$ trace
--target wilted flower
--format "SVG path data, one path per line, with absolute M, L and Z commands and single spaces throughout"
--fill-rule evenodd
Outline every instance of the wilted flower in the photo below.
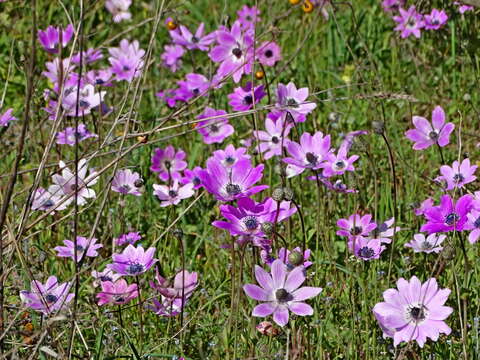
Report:
M 101 306 L 106 304 L 117 305 L 122 305 L 127 303 L 134 298 L 138 297 L 138 291 L 137 284 L 133 284 L 129 285 L 124 279 L 120 279 L 114 282 L 110 281 L 102 281 L 101 285 L 102 291 L 96 295 L 98 301 L 98 305 Z
M 439 289 L 435 278 L 431 278 L 422 284 L 417 277 L 414 276 L 408 281 L 402 278 L 397 281 L 397 289 L 388 289 L 383 294 L 385 302 L 377 303 L 373 309 L 373 311 L 384 333 L 384 336 L 393 337 L 395 346 L 402 342 L 416 341 L 422 348 L 429 337 L 434 341 L 438 340 L 439 333 L 450 334 L 451 330 L 444 321 L 452 312 L 452 308 L 444 305 L 450 293 L 450 289 Z
M 107 268 L 121 275 L 136 276 L 144 273 L 150 269 L 154 265 L 157 260 L 153 258 L 156 249 L 154 247 L 150 247 L 147 251 L 140 245 L 135 248 L 133 245 L 129 244 L 122 253 L 115 253 L 112 255 L 113 263 L 108 265 Z
M 69 257 L 78 262 L 85 256 L 92 257 L 98 256 L 97 249 L 104 247 L 102 244 L 97 244 L 97 238 L 88 238 L 80 236 L 76 236 L 76 247 L 74 242 L 70 240 L 64 240 L 63 242 L 65 246 L 57 246 L 53 249 L 58 252 L 56 256 L 63 257 Z
M 295 314 L 301 316 L 313 315 L 313 308 L 303 301 L 316 296 L 323 290 L 321 288 L 313 287 L 299 287 L 305 280 L 304 267 L 300 266 L 289 272 L 285 264 L 281 260 L 277 259 L 271 264 L 271 275 L 258 265 L 255 265 L 255 277 L 260 286 L 249 284 L 244 285 L 243 289 L 248 296 L 263 303 L 257 306 L 253 309 L 252 316 L 265 317 L 273 314 L 273 320 L 280 326 L 285 326 L 289 320 L 289 310 Z
M 444 247 L 440 246 L 442 242 L 446 239 L 446 235 L 430 234 L 426 238 L 424 234 L 419 233 L 414 235 L 414 238 L 410 242 L 405 244 L 405 246 L 413 249 L 415 253 L 421 252 L 428 253 L 439 253 Z
M 142 192 L 138 189 L 142 188 L 143 182 L 140 176 L 137 172 L 133 172 L 129 169 L 125 169 L 123 170 L 117 171 L 112 181 L 111 188 L 114 191 L 120 193 L 124 195 L 128 195 L 129 194 L 137 196 L 141 196 Z
M 73 299 L 74 295 L 73 293 L 68 293 L 70 289 L 71 285 L 69 282 L 59 284 L 55 276 L 50 276 L 47 280 L 45 284 L 43 284 L 36 280 L 31 281 L 31 290 L 29 291 L 24 290 L 20 291 L 20 297 L 23 303 L 28 307 L 37 311 L 39 311 L 46 315 L 59 311 L 65 307 Z

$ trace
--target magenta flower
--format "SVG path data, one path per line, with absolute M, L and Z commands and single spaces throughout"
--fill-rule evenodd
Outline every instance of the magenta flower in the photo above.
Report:
M 441 27 L 445 25 L 448 19 L 448 16 L 444 10 L 442 10 L 432 9 L 431 13 L 427 15 L 425 15 L 425 29 L 430 30 L 437 30 L 441 28 Z
M 421 226 L 420 231 L 431 233 L 455 231 L 461 231 L 465 229 L 465 225 L 467 221 L 467 214 L 471 209 L 473 205 L 472 202 L 472 196 L 467 194 L 459 198 L 455 203 L 449 195 L 442 195 L 439 206 L 434 206 L 426 210 L 424 215 L 427 221 L 427 223 Z
M 247 149 L 243 147 L 236 148 L 232 144 L 228 144 L 225 150 L 217 150 L 213 152 L 213 158 L 221 163 L 224 167 L 229 168 L 236 164 L 239 160 L 246 160 L 250 159 L 250 155 L 246 154 Z
M 8 109 L 2 114 L 0 114 L 0 126 L 7 127 L 10 121 L 16 120 L 18 119 L 13 116 L 12 117 L 13 109 L 11 108 L 9 109 Z
M 472 209 L 467 215 L 468 220 L 465 229 L 471 231 L 469 235 L 468 239 L 471 244 L 473 244 L 477 242 L 480 236 L 480 211 L 477 209 Z
M 330 177 L 336 175 L 343 175 L 347 171 L 355 171 L 353 164 L 359 157 L 358 155 L 353 155 L 348 158 L 347 152 L 345 148 L 340 148 L 335 156 L 334 152 L 329 152 L 326 157 L 325 161 L 321 166 L 323 169 L 323 173 L 322 173 L 324 177 Z
M 85 86 L 81 87 L 78 93 L 78 87 L 74 86 L 66 89 L 64 99 L 63 97 L 62 106 L 65 111 L 67 116 L 80 117 L 90 114 L 93 109 L 101 105 L 106 93 L 105 91 L 96 92 L 95 87 L 91 84 L 86 84 Z M 77 92 L 79 96 L 77 101 Z
M 278 84 L 277 91 L 277 98 L 275 106 L 279 110 L 287 112 L 288 111 L 296 122 L 301 122 L 305 121 L 305 116 L 312 112 L 317 106 L 314 102 L 308 102 L 307 99 L 309 95 L 309 89 L 305 87 L 297 90 L 296 85 L 292 82 L 286 85 Z
M 69 24 L 64 30 L 60 27 L 56 28 L 52 26 L 48 26 L 46 30 L 38 30 L 37 36 L 39 41 L 45 50 L 50 53 L 54 54 L 58 53 L 59 49 L 60 36 L 61 36 L 62 46 L 64 48 L 67 46 L 73 35 L 74 31 L 73 25 Z
M 124 279 L 120 279 L 114 282 L 108 281 L 104 281 L 101 283 L 102 291 L 95 296 L 98 300 L 98 305 L 101 306 L 106 304 L 115 305 L 122 305 L 127 303 L 138 296 L 138 291 L 137 284 L 133 284 L 129 285 Z
M 220 77 L 232 76 L 235 83 L 239 82 L 243 74 L 251 74 L 254 56 L 253 51 L 253 40 L 251 35 L 249 32 L 243 33 L 240 21 L 236 21 L 229 32 L 227 28 L 216 31 L 218 45 L 213 48 L 209 53 L 209 56 L 212 61 L 221 63 L 217 71 L 217 76 Z
M 264 166 L 262 163 L 253 169 L 250 160 L 239 160 L 234 165 L 229 168 L 225 168 L 220 161 L 210 157 L 206 162 L 207 168 L 199 171 L 198 175 L 202 183 L 207 191 L 215 196 L 217 200 L 224 201 L 231 201 L 243 197 L 248 197 L 269 187 L 265 185 L 252 186 L 262 179 Z
M 407 10 L 402 9 L 404 8 L 399 8 L 400 16 L 394 16 L 393 20 L 398 23 L 394 30 L 401 32 L 401 37 L 406 38 L 413 34 L 416 38 L 420 38 L 421 34 L 421 30 L 425 25 L 422 15 L 417 12 L 415 6 L 413 5 Z
M 122 253 L 115 253 L 112 255 L 113 263 L 108 265 L 107 268 L 121 275 L 132 276 L 136 276 L 144 273 L 150 269 L 154 265 L 157 260 L 153 258 L 156 248 L 151 247 L 145 251 L 143 247 L 140 245 L 135 248 L 133 245 L 129 244 L 123 251 Z
M 153 305 L 147 307 L 157 315 L 164 317 L 173 317 L 181 314 L 182 310 L 186 304 L 186 302 L 182 302 L 182 298 L 168 298 L 162 295 L 159 296 L 161 297 L 153 299 Z
M 117 171 L 112 181 L 111 188 L 113 191 L 124 195 L 129 195 L 140 196 L 143 194 L 140 190 L 144 183 L 137 172 L 133 172 L 129 169 L 122 170 Z
M 227 137 L 231 136 L 234 132 L 233 126 L 229 124 L 227 117 L 220 117 L 223 115 L 227 115 L 227 112 L 223 110 L 216 110 L 210 107 L 206 107 L 203 113 L 198 116 L 197 115 L 197 119 L 208 119 L 197 123 L 197 130 L 203 137 L 203 141 L 205 144 L 222 143 Z
M 67 304 L 70 303 L 74 296 L 74 294 L 69 292 L 71 285 L 69 282 L 59 284 L 55 276 L 50 276 L 47 280 L 45 284 L 43 284 L 36 280 L 31 281 L 31 290 L 29 291 L 24 290 L 20 291 L 20 297 L 23 303 L 28 307 L 34 310 L 41 312 L 46 316 L 59 311 L 66 307 Z
M 377 224 L 371 221 L 372 217 L 369 213 L 361 217 L 359 214 L 353 214 L 347 219 L 340 219 L 337 221 L 337 225 L 340 229 L 335 233 L 340 236 L 345 236 L 352 240 L 359 237 L 368 237 L 371 231 L 376 230 Z
M 384 11 L 389 12 L 398 11 L 399 8 L 404 6 L 405 2 L 405 0 L 383 0 L 382 5 Z
M 291 270 L 297 265 L 292 264 L 290 260 L 291 260 L 290 254 L 294 253 L 298 253 L 302 256 L 302 251 L 300 247 L 296 247 L 291 251 L 283 247 L 278 250 L 278 254 L 277 258 L 279 259 L 286 264 L 288 269 Z M 311 250 L 309 249 L 305 249 L 303 253 L 303 263 L 301 264 L 304 268 L 308 268 L 309 267 L 313 264 L 312 262 L 307 259 L 309 259 L 311 254 Z
M 442 175 L 442 179 L 446 182 L 447 185 L 446 190 L 452 190 L 455 188 L 463 188 L 467 184 L 472 182 L 476 180 L 476 176 L 473 175 L 478 167 L 477 165 L 470 165 L 470 160 L 466 157 L 461 163 L 460 165 L 458 161 L 453 161 L 452 167 L 445 165 L 441 166 L 440 171 Z
M 101 244 L 97 244 L 97 239 L 93 238 L 89 239 L 81 236 L 76 237 L 77 242 L 76 247 L 74 242 L 70 240 L 64 240 L 63 242 L 65 246 L 57 246 L 53 249 L 57 252 L 57 256 L 62 257 L 69 257 L 78 262 L 85 256 L 92 257 L 98 256 L 97 250 L 104 246 Z
M 257 50 L 256 48 L 256 54 L 259 61 L 262 65 L 267 66 L 273 66 L 282 59 L 281 50 L 277 43 L 272 41 L 266 41 L 261 44 Z
M 179 26 L 179 31 L 175 31 L 169 32 L 175 44 L 183 46 L 190 50 L 197 49 L 203 51 L 207 51 L 209 47 L 215 40 L 215 33 L 204 35 L 204 23 L 201 23 L 197 29 L 194 35 L 192 34 L 186 26 L 182 25 Z
M 424 215 L 426 211 L 432 207 L 433 207 L 434 202 L 433 199 L 429 198 L 428 198 L 421 203 L 421 204 L 414 209 L 415 215 L 420 216 L 420 215 Z
M 111 56 L 108 59 L 111 65 L 111 70 L 116 76 L 115 80 L 118 81 L 124 80 L 130 82 L 135 78 L 140 76 L 144 65 L 143 56 L 145 55 L 145 51 L 139 48 L 139 42 L 135 40 L 131 44 L 127 39 L 121 40 L 119 48 L 111 48 L 108 50 Z
M 110 69 L 106 69 L 96 70 L 92 70 L 88 71 L 85 75 L 85 81 L 89 84 L 96 86 L 101 86 L 110 87 L 113 85 L 112 81 L 112 77 L 113 75 Z M 102 113 L 105 114 L 106 112 Z
M 405 136 L 409 139 L 415 142 L 413 146 L 413 150 L 422 150 L 436 144 L 443 147 L 449 144 L 449 137 L 455 126 L 453 123 L 445 123 L 445 113 L 441 106 L 436 106 L 432 113 L 432 124 L 425 118 L 418 116 L 413 116 L 412 120 L 415 127 L 415 129 L 411 129 L 405 132 Z
M 142 239 L 142 237 L 139 232 L 128 232 L 130 233 L 120 235 L 119 237 L 114 239 L 116 245 L 121 246 L 128 244 L 134 245 L 133 244 Z
M 283 161 L 289 164 L 297 166 L 301 168 L 314 170 L 322 168 L 322 163 L 326 160 L 327 156 L 330 151 L 330 135 L 324 136 L 322 132 L 318 131 L 313 136 L 307 132 L 303 133 L 300 138 L 300 144 L 293 141 L 288 142 L 286 147 L 290 157 L 284 158 Z
M 262 130 L 254 132 L 255 137 L 260 141 L 258 148 L 259 151 L 264 154 L 265 161 L 274 156 L 282 156 L 282 148 L 286 146 L 290 142 L 287 137 L 293 125 L 292 123 L 285 124 L 285 117 L 283 116 L 275 122 L 270 118 L 268 116 L 265 120 L 265 131 Z
M 257 281 L 260 286 L 252 284 L 246 284 L 243 288 L 246 294 L 253 299 L 263 302 L 253 309 L 252 315 L 258 317 L 265 317 L 273 314 L 273 320 L 280 326 L 285 326 L 289 320 L 289 311 L 300 316 L 304 316 L 313 315 L 313 308 L 303 301 L 316 296 L 322 291 L 322 288 L 314 287 L 300 287 L 305 280 L 304 267 L 300 266 L 295 268 L 289 272 L 286 265 L 278 258 L 271 264 L 271 275 L 258 265 L 255 265 L 255 276 Z
M 234 92 L 228 95 L 229 103 L 235 111 L 245 111 L 253 108 L 253 105 L 259 103 L 260 101 L 266 94 L 264 91 L 264 86 L 262 85 L 252 88 L 252 83 L 248 81 L 244 87 L 238 87 L 234 89 Z
M 212 225 L 229 231 L 231 235 L 235 236 L 240 235 L 250 235 L 260 237 L 266 236 L 261 229 L 263 223 L 268 222 L 281 221 L 289 217 L 296 212 L 296 207 L 290 208 L 289 204 L 283 204 L 284 206 L 280 205 L 277 218 L 277 209 L 278 203 L 271 198 L 267 198 L 263 201 L 258 203 L 248 197 L 244 197 L 237 200 L 237 207 L 230 205 L 220 205 L 221 214 L 229 221 L 214 221 Z M 285 205 L 289 206 L 285 209 Z
M 175 107 L 177 99 L 176 90 L 177 89 L 167 89 L 158 92 L 154 95 L 156 96 L 163 101 L 171 108 Z
M 198 166 L 193 169 L 194 170 L 186 169 L 185 169 L 184 173 L 184 177 L 179 182 L 183 185 L 190 183 L 194 184 L 193 185 L 193 189 L 197 190 L 203 186 L 199 177 L 198 176 L 198 171 L 203 169 L 202 168 Z
M 172 145 L 168 145 L 165 149 L 156 148 L 154 154 L 151 159 L 152 163 L 150 170 L 158 173 L 159 178 L 164 181 L 168 181 L 170 179 L 180 179 L 181 177 L 180 172 L 184 170 L 187 166 L 186 160 L 185 162 L 186 153 L 179 148 L 177 152 Z
M 462 2 L 456 1 L 453 3 L 459 7 L 459 9 L 458 9 L 460 14 L 464 14 L 466 12 L 474 10 L 474 7 L 469 5 L 464 5 Z
M 176 91 L 175 95 L 177 100 L 186 102 L 190 99 L 197 96 L 203 96 L 207 95 L 210 83 L 206 77 L 200 74 L 192 73 L 186 74 L 186 81 L 178 81 L 179 88 Z
M 421 252 L 428 253 L 439 253 L 444 247 L 440 246 L 442 242 L 446 239 L 446 235 L 440 235 L 435 233 L 431 234 L 426 237 L 424 234 L 419 233 L 414 235 L 414 238 L 410 242 L 405 244 L 405 248 L 406 247 L 412 248 L 415 253 Z
M 383 245 L 379 239 L 374 239 L 366 238 L 362 236 L 358 236 L 353 239 L 349 240 L 348 244 L 350 251 L 352 251 L 355 256 L 365 261 L 368 261 L 379 258 L 381 253 L 387 248 Z
M 106 0 L 105 5 L 106 9 L 113 15 L 113 22 L 118 23 L 124 20 L 130 20 L 132 15 L 128 10 L 131 5 L 132 0 Z
M 431 278 L 423 284 L 414 276 L 408 281 L 402 278 L 397 281 L 397 289 L 388 289 L 382 294 L 385 302 L 377 303 L 373 309 L 373 312 L 379 322 L 382 329 L 388 328 L 391 331 L 384 331 L 384 336 L 393 337 L 395 346 L 404 341 L 409 342 L 415 340 L 421 348 L 423 347 L 428 337 L 434 341 L 438 340 L 439 333 L 450 334 L 451 330 L 444 321 L 453 311 L 453 308 L 444 305 L 450 293 L 450 289 L 439 289 L 435 278 Z
M 83 64 L 90 64 L 99 60 L 103 58 L 103 55 L 101 51 L 93 48 L 88 48 L 87 50 L 82 52 L 82 60 Z M 77 53 L 72 56 L 72 62 L 76 65 L 80 65 L 80 53 Z
M 392 239 L 391 239 L 394 235 L 396 233 L 400 231 L 402 229 L 399 227 L 393 227 L 394 221 L 395 223 L 395 217 L 394 219 L 393 217 L 388 220 L 382 223 L 378 223 L 376 228 L 373 230 L 372 234 L 372 238 L 378 239 L 382 243 L 387 243 L 387 244 L 391 243 Z
M 89 132 L 84 124 L 79 124 L 76 129 L 72 127 L 68 127 L 64 130 L 56 134 L 56 144 L 64 144 L 72 146 L 86 139 L 94 137 L 98 137 L 97 135 Z
M 115 273 L 111 270 L 107 268 L 100 272 L 96 271 L 92 271 L 91 276 L 95 279 L 93 282 L 93 287 L 97 287 L 103 282 L 109 281 L 110 282 L 114 282 L 121 278 L 121 275 Z
M 193 183 L 188 183 L 184 185 L 180 185 L 176 178 L 171 185 L 163 185 L 153 184 L 153 188 L 154 190 L 153 195 L 157 196 L 160 201 L 160 206 L 164 207 L 172 205 L 177 205 L 181 200 L 189 198 L 194 195 Z
M 162 61 L 164 66 L 168 68 L 173 72 L 176 72 L 182 65 L 181 59 L 185 52 L 184 48 L 182 46 L 173 44 L 175 45 L 164 45 L 164 52 L 161 56 Z
M 241 9 L 237 11 L 238 20 L 240 23 L 243 29 L 250 29 L 254 27 L 256 23 L 260 21 L 261 19 L 259 18 L 260 12 L 255 6 L 252 6 L 251 8 L 246 5 L 244 5 Z
M 59 198 L 62 197 L 70 197 L 63 203 L 67 205 L 74 201 L 75 201 L 75 191 L 78 185 L 77 196 L 77 201 L 78 205 L 82 205 L 86 203 L 88 198 L 96 198 L 96 192 L 88 187 L 93 185 L 97 182 L 98 178 L 95 171 L 90 171 L 90 173 L 87 177 L 88 167 L 87 160 L 81 159 L 78 163 L 78 174 L 76 177 L 73 173 L 66 165 L 63 161 L 59 161 L 59 166 L 62 171 L 61 175 L 55 173 L 52 177 L 54 185 L 52 185 L 48 188 L 48 192 L 54 196 Z

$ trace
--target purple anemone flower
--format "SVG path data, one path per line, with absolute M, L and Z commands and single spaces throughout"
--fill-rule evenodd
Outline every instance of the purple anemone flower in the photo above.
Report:
M 66 307 L 70 303 L 74 296 L 74 294 L 69 292 L 71 285 L 69 282 L 59 284 L 55 276 L 50 276 L 47 280 L 45 284 L 43 284 L 36 280 L 31 281 L 31 290 L 29 291 L 24 290 L 20 291 L 20 297 L 23 303 L 28 307 L 34 310 L 41 312 L 45 315 L 48 315 L 59 311 Z
M 107 268 L 121 275 L 131 276 L 135 276 L 143 274 L 151 268 L 157 260 L 153 258 L 156 248 L 151 247 L 145 251 L 143 247 L 140 245 L 135 248 L 133 245 L 129 244 L 123 251 L 122 253 L 115 253 L 112 255 L 113 263 L 108 265 Z
M 200 74 L 192 73 L 186 75 L 186 81 L 179 81 L 176 83 L 180 86 L 176 91 L 175 95 L 177 100 L 186 102 L 192 98 L 198 96 L 206 96 L 210 87 L 210 83 L 208 79 L 204 76 Z
M 206 190 L 215 196 L 217 200 L 224 201 L 231 201 L 243 197 L 248 197 L 269 187 L 265 185 L 252 186 L 262 179 L 264 166 L 265 165 L 261 164 L 253 168 L 249 159 L 237 161 L 234 165 L 228 168 L 224 167 L 221 162 L 213 158 L 209 158 L 206 163 L 207 167 L 197 173 Z
M 40 187 L 33 193 L 33 200 L 31 206 L 32 210 L 37 210 L 48 211 L 53 208 L 59 211 L 64 209 L 68 206 L 68 202 L 65 202 L 55 207 L 62 198 L 58 195 L 53 194 L 41 187 Z
M 472 182 L 476 180 L 476 176 L 473 175 L 478 167 L 477 165 L 470 165 L 470 160 L 467 158 L 461 162 L 461 164 L 457 161 L 453 161 L 452 167 L 445 165 L 441 166 L 440 171 L 442 175 L 442 179 L 445 180 L 447 185 L 446 190 L 452 190 L 455 188 L 463 188 L 467 184 Z
M 162 61 L 164 66 L 168 68 L 173 72 L 176 72 L 182 65 L 181 59 L 185 52 L 184 48 L 179 45 L 164 45 L 164 52 L 161 56 Z
M 292 123 L 285 123 L 285 117 L 281 116 L 275 123 L 271 118 L 267 117 L 265 120 L 265 131 L 260 130 L 253 133 L 260 142 L 258 149 L 261 153 L 264 153 L 264 159 L 267 160 L 274 156 L 282 156 L 282 149 L 291 141 L 287 138 L 293 125 Z
M 73 25 L 69 24 L 64 30 L 60 27 L 56 27 L 50 26 L 45 30 L 38 30 L 38 39 L 41 44 L 46 51 L 50 53 L 54 54 L 58 53 L 59 49 L 60 37 L 61 35 L 62 46 L 63 48 L 67 46 L 73 35 L 74 31 Z
M 309 90 L 307 87 L 298 89 L 292 81 L 286 85 L 282 84 L 278 84 L 277 89 L 277 98 L 275 106 L 279 110 L 289 112 L 292 116 L 295 122 L 301 122 L 305 121 L 305 116 L 312 112 L 317 107 L 316 103 L 307 101 L 309 94 Z
M 209 52 L 209 56 L 212 61 L 221 63 L 217 71 L 217 76 L 220 77 L 232 76 L 235 83 L 239 82 L 243 74 L 250 74 L 252 70 L 254 57 L 253 50 L 253 38 L 248 30 L 245 34 L 242 30 L 240 21 L 236 21 L 233 25 L 230 31 L 226 28 L 217 31 L 217 45 Z
M 260 12 L 255 6 L 249 7 L 245 4 L 241 9 L 237 11 L 238 20 L 240 23 L 243 29 L 250 29 L 254 27 L 256 23 L 260 21 L 261 20 L 259 16 Z
M 115 273 L 111 270 L 107 268 L 100 272 L 96 271 L 92 271 L 91 275 L 95 280 L 93 281 L 93 285 L 94 287 L 98 287 L 101 283 L 107 281 L 114 282 L 122 277 L 121 276 L 121 275 Z
M 378 239 L 372 239 L 361 236 L 358 236 L 348 241 L 349 248 L 357 258 L 367 261 L 379 258 L 381 253 L 385 250 L 386 247 L 382 245 L 381 241 Z
M 458 10 L 460 14 L 464 14 L 465 12 L 472 11 L 474 10 L 474 6 L 466 5 L 459 1 L 456 1 L 453 3 L 459 7 Z
M 190 183 L 192 183 L 195 190 L 202 188 L 203 186 L 199 177 L 198 176 L 198 171 L 203 169 L 201 167 L 197 166 L 192 170 L 188 169 L 185 169 L 184 173 L 184 177 L 179 182 L 183 185 Z
M 79 124 L 76 129 L 72 127 L 68 127 L 64 130 L 56 134 L 56 143 L 62 145 L 64 144 L 72 146 L 86 139 L 94 137 L 98 137 L 98 135 L 89 132 L 84 124 Z
M 183 294 L 184 299 L 188 299 L 194 291 L 198 286 L 198 273 L 194 272 L 190 272 L 186 270 L 184 270 L 177 273 L 174 278 L 172 282 L 164 278 L 157 272 L 155 278 L 156 282 L 150 281 L 150 287 L 158 291 L 162 295 L 168 298 L 182 298 Z
M 278 206 L 276 201 L 271 198 L 267 198 L 263 201 L 258 203 L 247 197 L 237 199 L 237 207 L 228 204 L 220 205 L 220 210 L 222 214 L 228 221 L 215 221 L 211 224 L 216 227 L 228 230 L 232 236 L 244 235 L 248 235 L 260 237 L 265 236 L 261 228 L 263 223 L 268 222 L 281 221 L 286 219 L 296 212 L 296 207 L 290 208 L 289 204 L 283 204 L 283 206 Z M 277 217 L 277 207 L 279 208 Z
M 337 225 L 340 229 L 335 233 L 340 236 L 345 236 L 352 240 L 358 237 L 368 237 L 371 231 L 377 228 L 377 224 L 371 221 L 372 217 L 369 213 L 361 217 L 359 214 L 353 214 L 347 219 L 340 219 L 337 221 Z
M 186 26 L 182 25 L 179 26 L 179 31 L 173 32 L 169 32 L 175 44 L 183 46 L 190 50 L 199 49 L 197 50 L 206 51 L 209 49 L 209 45 L 215 41 L 215 33 L 204 35 L 204 23 L 201 23 L 193 35 Z
M 164 207 L 172 205 L 177 205 L 181 200 L 186 199 L 194 195 L 193 183 L 188 183 L 184 185 L 179 184 L 178 180 L 174 180 L 171 185 L 163 185 L 153 184 L 154 194 L 160 201 L 160 206 Z
M 113 15 L 113 22 L 118 23 L 124 20 L 130 20 L 132 16 L 128 10 L 131 5 L 132 0 L 106 0 L 105 5 L 106 9 Z
M 469 235 L 468 239 L 471 244 L 473 244 L 477 242 L 480 236 L 480 211 L 477 209 L 472 209 L 467 215 L 468 220 L 465 229 L 471 231 Z
M 133 172 L 129 169 L 117 171 L 112 181 L 111 187 L 112 191 L 125 195 L 141 196 L 143 194 L 140 190 L 143 185 L 143 182 L 140 176 L 137 172 Z
M 302 168 L 315 170 L 321 168 L 330 150 L 330 135 L 324 136 L 322 132 L 318 131 L 313 136 L 307 132 L 303 133 L 300 138 L 300 144 L 293 141 L 289 142 L 286 147 L 290 157 L 286 157 L 283 161 L 289 164 Z
M 115 80 L 120 81 L 124 80 L 130 82 L 135 78 L 140 76 L 144 65 L 143 56 L 145 55 L 145 51 L 139 47 L 139 42 L 136 40 L 130 43 L 127 39 L 121 40 L 118 48 L 112 48 L 108 49 L 110 56 L 108 59 L 111 65 L 111 70 L 116 76 Z
M 62 106 L 65 111 L 67 116 L 78 117 L 82 117 L 91 113 L 93 109 L 99 107 L 105 97 L 106 92 L 104 91 L 97 92 L 95 88 L 92 84 L 87 84 L 82 87 L 80 87 L 80 91 L 78 91 L 78 87 L 74 86 L 66 89 L 64 97 L 62 101 Z
M 431 207 L 430 209 L 426 210 L 424 215 L 427 221 L 427 223 L 421 226 L 420 231 L 431 233 L 455 231 L 463 231 L 467 220 L 467 213 L 473 208 L 472 200 L 473 200 L 471 195 L 467 194 L 462 196 L 455 203 L 449 195 L 443 195 L 440 201 L 440 205 Z
M 97 244 L 97 238 L 88 238 L 80 236 L 76 236 L 76 247 L 74 242 L 70 240 L 64 240 L 63 242 L 65 246 L 57 246 L 53 249 L 58 252 L 56 256 L 63 257 L 69 257 L 78 262 L 85 256 L 92 257 L 98 256 L 97 250 L 104 246 L 101 244 Z
M 102 86 L 109 87 L 113 86 L 112 79 L 113 74 L 112 74 L 111 70 L 107 68 L 108 69 L 92 70 L 88 71 L 85 75 L 85 79 L 87 83 L 92 85 L 95 86 Z M 103 114 L 107 113 L 104 110 Z
M 13 109 L 11 108 L 9 109 L 8 109 L 2 114 L 0 114 L 0 126 L 7 127 L 10 121 L 16 120 L 18 119 L 13 116 L 12 117 Z
M 433 207 L 434 202 L 433 199 L 429 198 L 425 199 L 420 205 L 415 207 L 414 211 L 416 216 L 420 216 L 425 214 L 426 211 L 432 207 Z
M 233 134 L 235 130 L 232 125 L 230 125 L 226 117 L 220 117 L 223 115 L 227 115 L 227 112 L 223 110 L 216 110 L 212 108 L 206 107 L 203 113 L 198 116 L 197 115 L 197 119 L 208 119 L 197 123 L 196 127 L 198 132 L 203 136 L 203 141 L 205 144 L 222 143 L 225 139 Z
M 437 143 L 441 148 L 449 144 L 449 137 L 455 127 L 453 123 L 445 123 L 445 113 L 441 106 L 436 106 L 432 113 L 432 121 L 431 123 L 425 118 L 418 116 L 413 116 L 412 120 L 415 127 L 415 129 L 411 129 L 405 132 L 405 136 L 414 142 L 413 149 L 416 150 L 423 150 Z
M 213 158 L 221 163 L 224 167 L 229 168 L 235 165 L 238 161 L 242 160 L 246 160 L 250 159 L 250 155 L 246 154 L 247 149 L 243 147 L 236 148 L 231 144 L 226 146 L 225 150 L 217 150 L 213 152 Z
M 128 244 L 134 245 L 133 244 L 142 239 L 142 237 L 139 232 L 128 232 L 130 233 L 120 235 L 119 237 L 114 239 L 116 245 L 121 246 Z
M 245 111 L 253 108 L 253 105 L 259 103 L 260 101 L 266 94 L 264 91 L 264 86 L 260 85 L 254 88 L 252 86 L 252 82 L 247 82 L 244 87 L 238 87 L 234 89 L 234 92 L 228 95 L 229 103 L 235 111 Z
M 394 228 L 393 224 L 395 223 L 395 217 L 394 219 L 393 217 L 388 220 L 382 223 L 378 223 L 377 226 L 372 232 L 371 237 L 380 240 L 381 243 L 387 243 L 387 244 L 391 243 L 392 239 L 391 239 L 394 235 L 396 233 L 402 230 L 400 229 L 402 228 L 395 226 Z
M 97 49 L 92 48 L 88 48 L 87 50 L 82 52 L 82 63 L 85 64 L 90 64 L 99 60 L 103 58 L 103 55 L 101 51 Z M 79 53 L 72 55 L 72 62 L 76 65 L 80 65 L 80 53 Z
M 280 46 L 276 42 L 270 41 L 266 41 L 261 44 L 257 50 L 256 48 L 256 53 L 258 60 L 262 65 L 271 67 L 275 65 L 279 61 L 282 59 Z
M 326 161 L 320 166 L 324 169 L 322 173 L 324 177 L 331 177 L 335 175 L 343 175 L 347 171 L 355 171 L 353 164 L 359 157 L 358 155 L 353 155 L 348 158 L 347 152 L 345 148 L 340 148 L 335 156 L 334 152 L 329 152 L 326 157 Z
M 300 316 L 306 316 L 313 315 L 313 308 L 303 301 L 316 296 L 322 291 L 322 288 L 314 287 L 300 287 L 305 280 L 304 267 L 300 266 L 295 268 L 289 272 L 285 264 L 281 260 L 277 259 L 271 264 L 271 275 L 258 265 L 255 265 L 255 276 L 257 281 L 260 286 L 252 284 L 246 284 L 243 288 L 246 294 L 253 299 L 263 302 L 253 309 L 252 315 L 258 317 L 265 317 L 273 314 L 273 320 L 280 326 L 285 326 L 289 320 L 289 311 Z
M 389 12 L 398 11 L 400 7 L 403 7 L 405 3 L 405 0 L 383 0 L 382 5 L 383 8 L 385 12 Z
M 95 296 L 98 300 L 98 305 L 101 306 L 108 304 L 111 305 L 122 305 L 127 303 L 138 296 L 138 291 L 137 284 L 128 285 L 125 279 L 120 279 L 114 282 L 110 281 L 104 281 L 101 283 L 102 291 Z
M 450 334 L 451 330 L 447 325 L 444 320 L 453 312 L 453 308 L 444 305 L 450 293 L 450 289 L 439 289 L 435 278 L 431 278 L 422 284 L 418 278 L 414 276 L 408 281 L 402 278 L 397 281 L 397 289 L 388 289 L 383 294 L 384 302 L 377 303 L 372 310 L 383 329 L 389 329 L 389 331 L 384 331 L 384 336 L 393 337 L 395 346 L 402 342 L 416 341 L 420 347 L 423 347 L 428 337 L 437 342 L 440 333 Z
M 175 179 L 181 179 L 181 172 L 188 166 L 185 160 L 186 154 L 182 149 L 175 150 L 172 145 L 168 145 L 165 149 L 156 148 L 154 154 L 151 159 L 152 163 L 150 170 L 158 173 L 159 178 L 164 181 L 168 181 L 170 178 Z
M 439 29 L 447 23 L 448 17 L 448 16 L 444 10 L 432 9 L 431 13 L 427 15 L 425 15 L 425 29 L 430 30 L 437 30 Z
M 439 253 L 444 247 L 440 246 L 442 242 L 446 239 L 446 235 L 430 234 L 426 238 L 424 234 L 419 233 L 414 235 L 414 238 L 410 242 L 405 244 L 405 248 L 406 247 L 412 248 L 415 253 L 423 252 L 424 253 Z
M 406 38 L 413 34 L 416 38 L 420 38 L 421 34 L 421 30 L 425 25 L 425 23 L 422 15 L 416 11 L 414 4 L 407 10 L 402 9 L 404 8 L 399 8 L 400 16 L 394 16 L 393 20 L 398 23 L 394 30 L 401 32 L 401 37 Z

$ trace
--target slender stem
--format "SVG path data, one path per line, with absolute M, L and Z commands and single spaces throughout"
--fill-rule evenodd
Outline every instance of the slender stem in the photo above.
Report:
M 140 342 L 143 343 L 144 332 L 143 323 L 143 314 L 142 303 L 141 290 L 140 283 L 138 275 L 137 274 L 136 279 L 138 294 L 138 308 L 139 312 L 140 332 Z

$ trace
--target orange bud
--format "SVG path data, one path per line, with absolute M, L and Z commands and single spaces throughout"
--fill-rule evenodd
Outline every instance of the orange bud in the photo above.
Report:
M 302 6 L 302 8 L 305 13 L 309 13 L 313 12 L 314 8 L 314 7 L 313 3 L 309 0 L 305 0 Z

